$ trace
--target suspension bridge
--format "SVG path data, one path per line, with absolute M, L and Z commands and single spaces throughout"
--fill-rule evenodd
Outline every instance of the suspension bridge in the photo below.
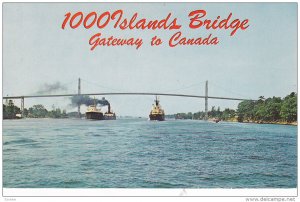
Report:
M 205 95 L 201 95 L 181 94 L 168 93 L 150 92 L 112 92 L 90 93 L 81 93 L 81 80 L 79 77 L 78 82 L 78 91 L 77 93 L 65 94 L 51 94 L 45 95 L 47 94 L 39 95 L 30 95 L 8 96 L 4 96 L 3 99 L 21 99 L 21 107 L 22 117 L 24 114 L 24 105 L 25 99 L 36 98 L 44 98 L 59 97 L 63 97 L 84 96 L 95 96 L 99 95 L 104 96 L 108 95 L 112 96 L 117 95 L 144 95 L 163 96 L 184 97 L 205 99 L 205 116 L 207 119 L 208 111 L 208 99 L 230 100 L 241 101 L 247 100 L 254 101 L 256 100 L 251 99 L 237 98 L 229 97 L 225 97 L 209 96 L 208 93 L 208 81 L 205 82 Z M 80 105 L 78 105 L 78 116 L 80 116 Z

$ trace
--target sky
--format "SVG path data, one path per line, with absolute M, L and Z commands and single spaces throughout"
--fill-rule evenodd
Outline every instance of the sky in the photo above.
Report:
M 78 78 L 81 78 L 81 93 L 122 92 L 147 92 L 170 93 L 205 95 L 205 81 L 208 80 L 208 96 L 217 96 L 256 99 L 260 96 L 271 97 L 275 96 L 284 97 L 297 89 L 297 3 L 292 3 L 3 3 L 3 96 L 34 95 L 41 93 L 47 85 L 61 84 L 62 88 L 49 94 L 68 93 L 77 93 Z M 171 20 L 176 17 L 181 27 L 182 35 L 188 38 L 207 37 L 210 33 L 219 39 L 219 44 L 215 46 L 178 46 L 171 49 L 168 45 L 168 39 L 179 30 L 126 30 L 114 29 L 112 22 L 105 29 L 100 29 L 95 26 L 89 29 L 84 29 L 81 25 L 78 29 L 60 28 L 67 12 L 75 13 L 81 10 L 85 15 L 94 11 L 100 14 L 106 11 L 113 12 L 122 8 L 125 17 L 131 18 L 134 13 L 138 11 L 138 18 L 155 19 L 163 19 L 172 12 Z M 188 28 L 189 20 L 188 14 L 195 10 L 204 10 L 208 13 L 205 18 L 215 20 L 219 15 L 222 20 L 232 13 L 232 19 L 249 19 L 249 27 L 243 31 L 239 30 L 231 38 L 229 30 L 207 30 L 202 28 L 193 30 Z M 106 96 L 117 115 L 126 116 L 140 116 L 147 117 L 153 104 L 154 96 Z M 195 112 L 204 110 L 204 99 L 160 96 L 161 104 L 167 115 L 179 112 Z M 132 46 L 100 47 L 90 51 L 89 38 L 99 32 L 104 38 L 112 36 L 120 38 L 143 38 L 143 44 L 138 50 Z M 72 111 L 77 111 L 72 105 L 69 98 L 38 98 L 25 100 L 25 107 L 28 108 L 35 104 L 42 104 L 49 109 L 53 106 Z M 209 100 L 209 110 L 212 106 L 237 109 L 238 101 Z M 154 47 L 150 46 L 150 39 L 154 36 L 159 36 L 163 41 L 162 45 Z M 81 106 L 81 112 L 84 113 L 85 107 Z M 20 106 L 20 100 L 14 103 Z

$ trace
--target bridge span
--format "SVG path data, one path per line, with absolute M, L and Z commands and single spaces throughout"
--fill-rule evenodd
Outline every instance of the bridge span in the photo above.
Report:
M 111 92 L 105 93 L 81 93 L 81 80 L 79 77 L 78 82 L 78 93 L 76 94 L 58 94 L 38 95 L 30 95 L 10 96 L 3 96 L 3 99 L 21 99 L 21 108 L 22 114 L 23 116 L 24 108 L 24 99 L 33 98 L 44 98 L 59 97 L 63 97 L 84 96 L 104 96 L 108 95 L 112 96 L 117 95 L 138 95 L 164 96 L 183 97 L 196 98 L 205 99 L 205 109 L 206 119 L 208 116 L 208 99 L 212 99 L 231 100 L 242 101 L 247 100 L 251 101 L 255 101 L 257 100 L 238 98 L 226 97 L 208 96 L 208 81 L 206 81 L 205 86 L 205 95 L 203 96 L 199 95 L 181 94 L 167 93 L 147 92 L 119 92 L 109 93 Z M 80 105 L 78 105 L 78 116 L 80 116 Z
M 170 96 L 181 97 L 200 98 L 218 99 L 229 100 L 234 100 L 241 101 L 248 100 L 255 101 L 255 100 L 239 98 L 222 97 L 210 96 L 191 95 L 189 94 L 178 94 L 166 93 L 162 93 L 148 92 L 150 93 L 144 92 L 116 92 L 114 93 L 91 93 L 71 94 L 59 94 L 39 95 L 34 95 L 14 96 L 4 96 L 3 99 L 15 99 L 40 98 L 59 97 L 65 97 L 80 96 L 78 95 L 85 96 L 95 96 L 99 95 L 103 96 L 110 95 L 149 95 L 156 96 L 154 95 L 163 96 Z

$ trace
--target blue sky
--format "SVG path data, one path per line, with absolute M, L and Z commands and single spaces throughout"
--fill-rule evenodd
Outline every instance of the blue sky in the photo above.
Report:
M 74 4 L 60 3 L 5 3 L 3 9 L 3 95 L 29 95 L 34 94 L 46 83 L 51 84 L 57 82 L 66 84 L 67 90 L 55 92 L 77 93 L 77 77 L 82 78 L 82 93 L 127 91 L 174 93 L 204 95 L 205 80 L 209 81 L 209 95 L 217 96 L 250 98 L 254 99 L 262 95 L 266 97 L 275 96 L 283 97 L 293 91 L 297 91 L 297 3 L 113 3 L 78 3 Z M 220 42 L 217 46 L 185 46 L 170 48 L 167 44 L 168 40 L 177 30 L 133 31 L 129 30 L 123 31 L 109 27 L 100 30 L 95 27 L 86 31 L 83 27 L 73 30 L 69 28 L 62 30 L 61 25 L 67 12 L 73 12 L 81 11 L 86 14 L 93 11 L 100 13 L 113 10 L 122 9 L 128 18 L 136 12 L 142 17 L 149 19 L 163 19 L 171 12 L 173 17 L 177 17 L 183 35 L 189 37 L 206 37 L 211 33 L 218 37 Z M 215 19 L 218 15 L 225 19 L 231 11 L 234 18 L 249 19 L 249 28 L 244 31 L 239 31 L 231 38 L 229 30 L 206 30 L 202 29 L 192 30 L 188 28 L 189 19 L 188 15 L 192 10 L 203 9 L 207 11 L 207 18 Z M 147 116 L 153 102 L 153 96 L 107 96 L 118 115 Z M 143 46 L 137 50 L 133 47 L 97 47 L 94 51 L 90 51 L 89 38 L 99 31 L 103 37 L 113 36 L 126 38 L 130 37 L 143 38 Z M 161 97 L 161 103 L 167 114 L 179 112 L 184 112 L 204 110 L 204 100 L 189 98 Z M 25 99 L 25 108 L 37 103 L 43 103 L 48 109 L 53 105 L 72 111 L 76 109 L 69 106 L 70 102 L 68 98 L 56 98 L 46 99 Z M 238 101 L 209 100 L 209 107 L 218 106 L 222 108 L 237 108 Z M 149 45 L 151 38 L 156 35 L 160 37 L 165 41 L 161 46 L 153 47 Z

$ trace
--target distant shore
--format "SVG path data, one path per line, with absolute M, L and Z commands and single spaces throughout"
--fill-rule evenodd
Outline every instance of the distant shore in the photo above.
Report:
M 282 122 L 278 121 L 280 122 L 242 122 L 245 123 L 249 123 L 264 124 L 270 124 L 285 125 L 290 125 L 297 126 L 298 125 L 297 122 L 292 122 L 290 123 L 286 122 Z
M 298 125 L 297 122 L 290 122 L 276 121 L 272 122 L 271 120 L 271 122 L 261 121 L 254 121 L 251 120 L 247 121 L 239 122 L 240 123 L 246 123 L 261 124 L 270 124 L 285 125 L 289 125 L 296 126 Z M 228 120 L 223 121 L 225 122 L 238 122 L 237 120 L 238 119 L 232 119 Z

